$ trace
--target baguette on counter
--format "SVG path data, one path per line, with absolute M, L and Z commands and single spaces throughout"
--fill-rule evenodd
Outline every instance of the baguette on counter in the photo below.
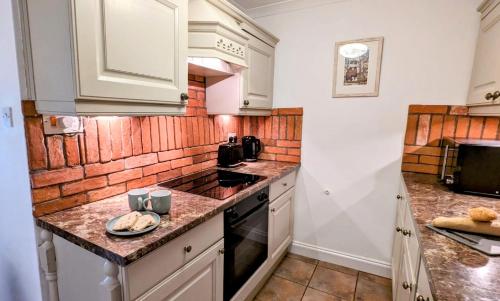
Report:
M 470 217 L 439 217 L 432 220 L 432 225 L 436 227 L 475 233 L 479 234 L 483 234 L 496 236 L 500 236 L 500 221 L 486 222 L 480 222 L 472 220 Z

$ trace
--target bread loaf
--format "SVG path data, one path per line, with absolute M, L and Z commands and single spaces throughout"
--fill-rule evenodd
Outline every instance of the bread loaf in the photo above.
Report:
M 439 228 L 444 228 L 462 231 L 496 236 L 500 236 L 500 222 L 495 221 L 493 222 L 478 222 L 474 221 L 469 217 L 439 217 L 432 220 L 432 225 Z
M 489 222 L 493 220 L 497 219 L 497 213 L 493 210 L 488 208 L 482 207 L 478 207 L 474 208 L 468 209 L 470 218 L 475 221 Z

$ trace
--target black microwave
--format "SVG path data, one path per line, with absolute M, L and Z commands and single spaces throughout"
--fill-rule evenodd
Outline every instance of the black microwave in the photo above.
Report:
M 451 186 L 454 191 L 461 193 L 466 193 L 483 195 L 496 197 L 500 197 L 500 140 L 460 139 L 450 139 L 448 138 L 444 140 L 444 155 L 441 173 L 441 177 L 447 185 Z

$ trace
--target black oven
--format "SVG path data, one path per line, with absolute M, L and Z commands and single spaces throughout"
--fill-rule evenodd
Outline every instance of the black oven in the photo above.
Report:
M 234 295 L 245 283 L 263 263 L 267 259 L 268 251 L 268 229 L 269 187 L 266 187 L 246 198 L 224 212 L 224 237 L 225 243 L 224 266 L 224 301 L 230 300 Z

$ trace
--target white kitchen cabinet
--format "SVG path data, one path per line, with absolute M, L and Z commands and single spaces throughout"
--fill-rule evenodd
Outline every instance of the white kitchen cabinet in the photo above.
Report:
M 179 114 L 184 112 L 187 89 L 187 22 L 188 2 L 183 0 L 88 0 L 84 1 L 26 0 L 24 7 L 26 18 L 24 37 L 26 64 L 30 64 L 26 70 L 33 70 L 29 76 L 33 83 L 31 90 L 38 112 L 50 114 L 103 115 Z
M 406 211 L 402 210 L 404 204 L 402 199 L 404 194 L 400 188 L 400 191 L 396 198 L 397 202 L 396 223 L 394 227 L 394 239 L 392 253 L 392 279 L 396 279 L 399 277 L 399 273 L 401 264 L 401 260 L 403 253 L 403 236 L 400 234 L 404 226 L 405 212 Z M 398 289 L 396 281 L 392 281 L 392 289 L 394 296 Z
M 481 21 L 479 34 L 476 49 L 474 64 L 471 78 L 467 103 L 470 107 L 470 113 L 474 115 L 496 115 L 500 114 L 500 53 L 498 50 L 500 47 L 500 0 L 484 0 L 478 9 L 481 14 Z
M 243 89 L 244 95 L 240 105 L 241 108 L 246 109 L 271 109 L 273 104 L 273 90 L 274 68 L 274 63 L 275 49 L 261 40 L 249 34 L 247 57 L 247 61 L 248 69 L 243 71 Z
M 224 266 L 223 253 L 224 243 L 222 239 L 220 241 L 187 264 L 163 281 L 158 284 L 149 291 L 136 300 L 153 301 L 161 300 L 182 301 L 194 300 L 205 301 L 213 301 L 222 300 L 223 296 L 223 272 Z
M 269 216 L 269 250 L 268 255 L 271 259 L 278 258 L 288 247 L 292 240 L 293 228 L 293 204 L 295 189 L 291 188 L 275 200 L 270 203 Z

